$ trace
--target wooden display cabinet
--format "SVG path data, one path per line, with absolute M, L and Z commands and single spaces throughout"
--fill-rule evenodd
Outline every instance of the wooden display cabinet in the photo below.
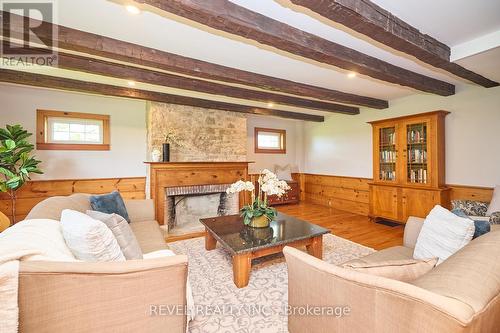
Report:
M 445 185 L 445 116 L 450 113 L 444 110 L 425 113 L 371 122 L 373 129 L 373 181 L 370 185 L 370 216 L 374 218 L 381 218 L 405 223 L 409 216 L 425 217 L 435 205 L 449 206 L 449 190 Z

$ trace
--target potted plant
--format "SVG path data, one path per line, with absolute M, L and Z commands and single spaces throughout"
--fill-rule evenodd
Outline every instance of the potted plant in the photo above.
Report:
M 268 227 L 271 221 L 275 219 L 277 215 L 277 211 L 268 205 L 268 196 L 273 195 L 280 197 L 286 193 L 290 188 L 286 182 L 278 179 L 276 175 L 265 168 L 260 174 L 258 179 L 259 187 L 258 194 L 252 182 L 246 182 L 241 180 L 231 185 L 226 192 L 229 194 L 234 193 L 238 193 L 242 191 L 247 191 L 251 192 L 251 203 L 243 207 L 240 212 L 243 219 L 244 224 L 251 227 L 260 228 Z
M 41 162 L 30 156 L 34 149 L 34 145 L 25 140 L 32 135 L 20 125 L 7 125 L 6 129 L 0 128 L 0 192 L 4 192 L 8 194 L 11 200 L 11 208 L 12 222 L 16 224 L 16 191 L 22 187 L 28 179 L 30 181 L 30 174 L 34 173 L 39 174 L 43 173 L 37 168 Z

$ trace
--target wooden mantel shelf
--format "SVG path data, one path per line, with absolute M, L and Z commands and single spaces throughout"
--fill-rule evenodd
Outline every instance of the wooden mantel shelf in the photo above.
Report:
M 206 164 L 204 165 L 217 164 L 223 165 L 226 164 L 245 164 L 256 163 L 252 161 L 199 161 L 179 162 L 156 162 L 146 161 L 143 163 L 153 165 L 173 165 L 171 166 L 178 165 L 201 165 Z
M 165 208 L 165 189 L 169 187 L 204 185 L 209 185 L 230 184 L 240 180 L 249 180 L 248 173 L 248 164 L 254 162 L 242 161 L 238 161 L 230 162 L 226 161 L 218 162 L 195 161 L 193 162 L 143 162 L 149 165 L 150 183 L 150 194 L 155 203 L 156 220 L 161 224 L 164 224 Z M 243 196 L 240 192 L 240 207 L 244 200 Z

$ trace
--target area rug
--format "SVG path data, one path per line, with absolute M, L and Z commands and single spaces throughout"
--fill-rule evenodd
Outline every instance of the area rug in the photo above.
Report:
M 232 263 L 230 254 L 218 245 L 216 249 L 211 251 L 205 251 L 203 237 L 168 244 L 176 254 L 187 254 L 189 261 L 189 277 L 192 287 L 196 311 L 194 320 L 190 323 L 189 332 L 194 333 L 235 333 L 269 333 L 288 332 L 286 311 L 287 299 L 287 272 L 286 265 L 283 255 L 277 255 L 258 259 L 253 261 L 249 284 L 246 288 L 237 289 L 233 282 Z M 333 264 L 338 264 L 373 253 L 374 250 L 333 235 L 324 235 L 323 246 L 323 260 Z

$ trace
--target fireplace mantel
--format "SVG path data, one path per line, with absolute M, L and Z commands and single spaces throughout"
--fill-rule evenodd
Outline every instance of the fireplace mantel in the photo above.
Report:
M 149 165 L 150 194 L 155 204 L 155 211 L 156 219 L 160 224 L 164 224 L 165 210 L 165 189 L 169 187 L 204 185 L 229 184 L 241 180 L 248 180 L 248 164 L 254 162 L 144 162 Z M 240 203 L 244 203 L 244 198 L 240 195 Z

